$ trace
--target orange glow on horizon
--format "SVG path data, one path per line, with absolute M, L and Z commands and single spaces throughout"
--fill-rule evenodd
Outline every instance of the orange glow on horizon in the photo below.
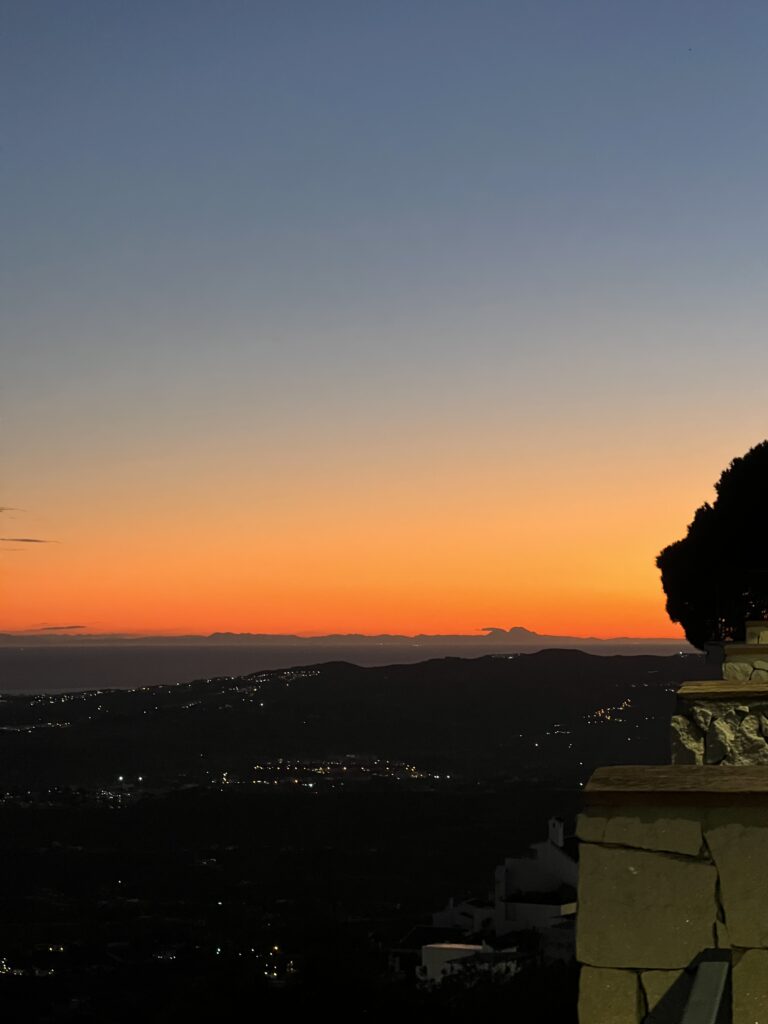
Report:
M 322 489 L 317 479 L 283 480 L 266 499 L 254 483 L 219 473 L 219 480 L 155 480 L 151 522 L 145 518 L 137 482 L 127 477 L 107 501 L 94 482 L 91 492 L 60 500 L 54 536 L 50 522 L 35 524 L 34 530 L 57 541 L 3 553 L 0 630 L 21 631 L 56 625 L 82 625 L 84 633 L 174 634 L 224 632 L 287 633 L 311 636 L 330 633 L 475 634 L 485 627 L 523 626 L 542 634 L 606 637 L 683 637 L 680 629 L 667 618 L 655 558 L 662 546 L 682 535 L 692 510 L 690 481 L 682 475 L 654 507 L 642 498 L 654 466 L 636 464 L 613 473 L 534 469 L 511 480 L 480 464 L 466 469 L 467 485 L 457 491 L 449 478 L 421 473 L 336 477 L 336 487 Z M 99 506 L 98 521 L 82 525 L 80 499 Z

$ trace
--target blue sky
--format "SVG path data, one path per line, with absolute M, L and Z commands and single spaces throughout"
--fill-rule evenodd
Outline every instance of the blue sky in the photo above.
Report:
M 339 488 L 356 466 L 375 466 L 382 480 L 436 466 L 438 489 L 480 486 L 497 467 L 512 467 L 527 501 L 540 483 L 542 464 L 589 487 L 607 475 L 623 481 L 630 462 L 646 492 L 675 474 L 681 494 L 660 510 L 660 547 L 709 491 L 723 464 L 767 433 L 757 382 L 768 368 L 765 335 L 768 6 L 758 3 L 425 2 L 202 2 L 20 1 L 0 3 L 0 174 L 3 248 L 0 287 L 5 503 L 30 508 L 31 525 L 73 536 L 78 494 L 119 534 L 124 479 L 148 489 L 186 487 L 191 472 L 219 487 L 221 467 L 247 472 L 276 493 L 285 474 Z M 495 499 L 514 504 L 519 494 L 505 491 Z

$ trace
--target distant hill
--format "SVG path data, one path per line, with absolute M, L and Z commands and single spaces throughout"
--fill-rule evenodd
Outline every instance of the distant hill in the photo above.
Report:
M 669 718 L 674 707 L 674 690 L 683 680 L 705 677 L 704 656 L 598 656 L 561 648 L 537 653 L 474 658 L 445 657 L 414 664 L 364 668 L 340 661 L 236 677 L 210 678 L 173 686 L 29 696 L 5 695 L 0 704 L 0 785 L 102 785 L 120 776 L 150 778 L 154 785 L 227 779 L 248 782 L 263 759 L 342 759 L 349 755 L 397 760 L 441 776 L 447 772 L 467 780 L 498 778 L 576 787 L 596 764 L 661 763 L 668 759 Z
M 293 634 L 215 632 L 208 635 L 181 635 L 173 636 L 118 634 L 94 634 L 66 629 L 59 631 L 48 629 L 33 631 L 0 633 L 0 646 L 39 646 L 128 644 L 133 645 L 247 645 L 257 647 L 281 646 L 312 647 L 330 646 L 335 647 L 351 646 L 358 647 L 390 645 L 453 648 L 463 647 L 479 654 L 523 648 L 561 647 L 586 648 L 644 645 L 668 647 L 670 651 L 694 651 L 683 638 L 621 637 L 604 638 L 541 634 L 521 626 L 506 628 L 487 626 L 477 634 L 422 634 L 410 635 L 388 634 L 371 635 L 354 633 L 305 637 Z

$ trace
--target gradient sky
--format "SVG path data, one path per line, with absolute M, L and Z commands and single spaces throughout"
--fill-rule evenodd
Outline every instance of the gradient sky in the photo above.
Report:
M 0 0 L 0 504 L 0 587 L 0 629 L 82 624 L 90 631 L 461 632 L 520 623 L 545 633 L 679 636 L 666 617 L 654 556 L 680 535 L 728 461 L 767 436 L 768 176 L 768 6 L 764 2 L 512 0 L 56 0 Z

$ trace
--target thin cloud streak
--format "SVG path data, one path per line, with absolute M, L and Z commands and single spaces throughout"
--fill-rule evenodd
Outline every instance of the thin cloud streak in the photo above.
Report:
M 38 538 L 18 537 L 0 537 L 0 542 L 7 543 L 41 544 L 52 543 L 57 543 L 54 541 Z
M 87 628 L 85 625 L 79 624 L 74 624 L 70 625 L 56 625 L 37 627 L 28 631 L 31 632 L 36 632 L 36 633 L 53 631 L 80 630 Z

